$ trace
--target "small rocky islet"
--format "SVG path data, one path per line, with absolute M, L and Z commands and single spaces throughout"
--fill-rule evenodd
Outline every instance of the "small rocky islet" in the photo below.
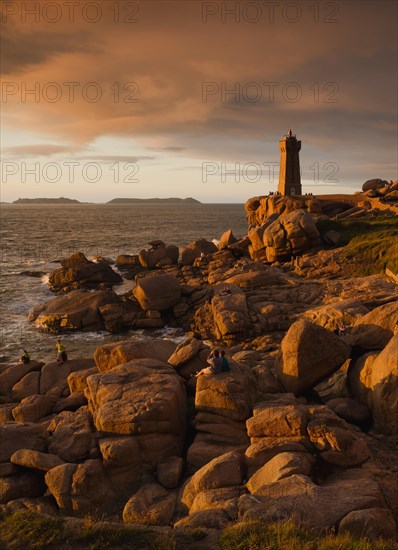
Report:
M 370 179 L 351 204 L 309 196 L 291 197 L 278 194 L 252 198 L 245 204 L 250 231 L 239 241 L 228 229 L 216 244 L 201 238 L 182 249 L 157 239 L 138 254 L 90 260 L 81 252 L 61 261 L 61 267 L 49 275 L 49 286 L 57 295 L 52 301 L 34 307 L 28 319 L 40 329 L 55 334 L 102 329 L 116 335 L 115 341 L 98 347 L 93 357 L 69 357 L 65 363 L 32 361 L 27 364 L 3 364 L 0 371 L 0 501 L 3 511 L 28 510 L 53 516 L 83 518 L 87 515 L 174 530 L 201 528 L 205 538 L 198 547 L 213 548 L 220 530 L 235 522 L 293 520 L 320 534 L 328 531 L 396 541 L 398 513 L 398 290 L 395 264 L 387 263 L 381 273 L 347 277 L 344 237 L 332 223 L 351 219 L 372 222 L 397 217 L 398 207 L 393 194 L 398 192 L 398 185 Z M 179 345 L 168 339 L 133 340 L 122 336 L 126 330 L 180 327 L 187 335 Z M 196 373 L 206 367 L 210 346 L 226 349 L 231 371 L 196 377 Z M 112 289 L 124 279 L 132 279 L 132 289 L 120 296 Z

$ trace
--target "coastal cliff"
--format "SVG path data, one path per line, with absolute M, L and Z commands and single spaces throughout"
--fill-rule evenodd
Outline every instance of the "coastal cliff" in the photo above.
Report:
M 290 522 L 301 524 L 306 542 L 313 545 L 324 532 L 335 529 L 338 537 L 365 536 L 370 540 L 395 539 L 398 510 L 396 502 L 397 425 L 398 287 L 395 279 L 384 272 L 397 273 L 394 237 L 398 236 L 397 218 L 393 211 L 371 207 L 353 219 L 338 216 L 314 197 L 289 198 L 276 195 L 247 201 L 248 235 L 238 239 L 227 229 L 215 243 L 200 238 L 183 249 L 156 239 L 136 254 L 90 260 L 81 252 L 61 261 L 61 266 L 49 275 L 49 287 L 57 296 L 33 308 L 28 317 L 38 329 L 58 335 L 93 329 L 119 335 L 115 341 L 98 347 L 93 357 L 69 357 L 65 363 L 40 362 L 40 356 L 23 365 L 4 364 L 0 373 L 1 414 L 0 497 L 4 511 L 31 510 L 57 516 L 84 518 L 87 514 L 120 520 L 127 526 L 155 526 L 175 549 L 181 533 L 203 530 L 197 548 L 227 548 L 237 529 L 250 524 L 254 530 L 276 520 L 287 529 Z M 167 326 L 180 327 L 186 335 L 177 342 L 152 336 L 144 340 L 122 337 L 125 330 L 154 330 Z M 230 371 L 195 375 L 207 368 L 211 348 L 225 350 Z M 120 296 L 113 290 L 121 281 L 120 272 L 132 287 Z M 382 258 L 366 263 L 382 247 Z M 356 249 L 359 261 L 349 255 Z M 290 538 L 299 536 L 293 526 Z

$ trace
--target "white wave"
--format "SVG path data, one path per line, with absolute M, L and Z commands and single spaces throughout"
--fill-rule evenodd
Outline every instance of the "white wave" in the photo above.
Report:
M 127 292 L 132 291 L 135 285 L 134 281 L 126 279 L 125 280 L 124 278 L 122 283 L 113 287 L 114 292 L 119 295 L 125 294 Z
M 44 274 L 41 278 L 42 285 L 43 284 L 49 284 L 49 274 L 45 275 Z

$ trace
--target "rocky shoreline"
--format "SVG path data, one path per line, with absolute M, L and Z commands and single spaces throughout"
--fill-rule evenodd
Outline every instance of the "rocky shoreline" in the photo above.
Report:
M 49 277 L 50 288 L 58 294 L 52 301 L 34 307 L 28 319 L 40 329 L 55 334 L 88 330 L 105 330 L 119 336 L 114 343 L 99 346 L 93 357 L 70 357 L 65 363 L 32 361 L 25 365 L 4 364 L 0 371 L 0 503 L 5 512 L 26 509 L 45 514 L 82 518 L 91 513 L 132 524 L 204 529 L 210 538 L 230 523 L 257 520 L 268 522 L 292 518 L 318 534 L 331 530 L 370 538 L 396 539 L 398 476 L 398 282 L 384 273 L 354 278 L 339 277 L 340 234 L 321 230 L 318 222 L 350 211 L 348 205 L 324 205 L 314 197 L 291 198 L 276 195 L 248 200 L 249 234 L 239 241 L 227 230 L 217 244 L 201 239 L 181 250 L 158 240 L 136 255 L 88 260 L 81 252 L 65 260 Z M 123 339 L 123 331 L 134 329 L 158 329 L 165 326 L 182 328 L 188 337 L 179 345 L 167 339 L 135 340 Z M 364 192 L 361 217 L 396 215 L 394 205 L 375 204 L 384 188 L 379 183 Z M 231 367 L 230 372 L 194 377 L 206 365 L 211 346 L 225 348 Z M 116 265 L 132 282 L 132 289 L 120 296 L 112 288 L 123 280 L 111 266 Z M 358 218 L 359 209 L 347 215 Z M 340 336 L 333 331 L 343 326 Z

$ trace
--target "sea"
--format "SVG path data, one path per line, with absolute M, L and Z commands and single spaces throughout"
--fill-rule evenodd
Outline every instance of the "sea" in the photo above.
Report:
M 95 256 L 103 256 L 115 260 L 119 254 L 135 254 L 144 248 L 149 248 L 148 242 L 157 239 L 176 245 L 181 249 L 191 242 L 200 238 L 211 240 L 218 239 L 226 229 L 231 229 L 237 238 L 243 237 L 247 232 L 244 204 L 135 204 L 23 205 L 1 204 L 0 249 L 0 363 L 13 363 L 17 361 L 24 347 L 34 360 L 49 361 L 55 358 L 56 335 L 42 332 L 26 319 L 32 307 L 47 302 L 57 296 L 48 288 L 48 278 L 51 271 L 60 267 L 59 260 L 81 250 L 90 260 Z M 169 338 L 179 342 L 185 337 L 175 328 L 166 327 L 156 331 L 130 331 L 117 336 L 104 332 L 80 332 L 64 334 L 62 338 L 70 357 L 89 357 L 100 344 L 124 339 Z M 134 281 L 124 279 L 122 284 L 113 288 L 119 294 L 126 292 L 133 287 Z M 34 276 L 22 274 L 27 271 L 32 272 Z

